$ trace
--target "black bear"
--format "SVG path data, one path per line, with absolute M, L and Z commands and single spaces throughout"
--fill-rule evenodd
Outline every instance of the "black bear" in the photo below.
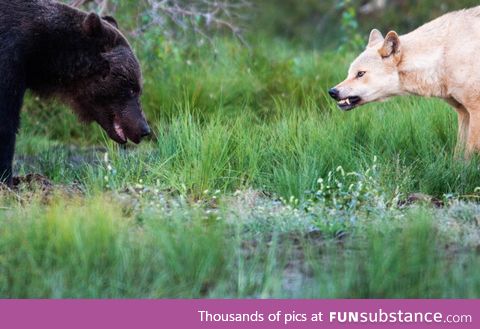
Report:
M 142 90 L 140 65 L 128 42 L 119 30 L 116 21 L 111 17 L 100 17 L 94 13 L 87 13 L 64 4 L 51 0 L 0 0 L 0 183 L 12 184 L 12 165 L 16 135 L 19 125 L 19 115 L 25 91 L 29 89 L 41 97 L 56 97 L 71 106 L 81 119 L 86 122 L 96 121 L 114 141 L 123 144 L 130 140 L 137 143 L 151 132 L 138 101 Z

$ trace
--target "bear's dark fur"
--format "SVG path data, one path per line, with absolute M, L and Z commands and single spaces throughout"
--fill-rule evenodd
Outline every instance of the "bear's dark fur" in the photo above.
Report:
M 141 68 L 126 39 L 118 29 L 115 20 L 110 17 L 100 18 L 97 14 L 84 12 L 52 0 L 0 0 L 0 182 L 11 184 L 13 159 L 16 133 L 19 126 L 19 114 L 26 89 L 30 89 L 39 96 L 48 97 L 54 96 L 70 105 L 84 122 L 97 121 L 113 140 L 119 143 L 126 143 L 128 139 L 137 143 L 150 132 L 140 105 L 139 99 L 141 92 Z

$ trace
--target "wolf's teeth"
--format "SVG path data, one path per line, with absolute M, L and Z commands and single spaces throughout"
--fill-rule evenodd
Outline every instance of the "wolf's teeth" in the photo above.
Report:
M 350 101 L 347 97 L 346 102 L 349 106 L 350 105 Z

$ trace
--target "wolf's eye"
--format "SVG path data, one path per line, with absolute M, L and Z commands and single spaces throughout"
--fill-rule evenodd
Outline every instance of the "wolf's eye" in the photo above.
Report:
M 360 78 L 364 76 L 366 73 L 365 71 L 359 71 L 356 76 L 356 78 Z

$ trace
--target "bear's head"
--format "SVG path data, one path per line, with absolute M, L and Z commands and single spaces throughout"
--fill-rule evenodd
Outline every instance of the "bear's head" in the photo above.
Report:
M 82 24 L 82 32 L 89 41 L 94 45 L 84 56 L 89 59 L 83 61 L 87 63 L 85 70 L 89 72 L 75 87 L 68 95 L 68 100 L 82 120 L 89 122 L 96 121 L 114 141 L 123 144 L 130 140 L 135 143 L 139 143 L 142 138 L 150 134 L 150 130 L 141 107 L 140 98 L 142 91 L 142 75 L 139 63 L 126 39 L 118 29 L 116 21 L 110 17 L 100 18 L 96 13 L 91 13 L 84 20 Z

